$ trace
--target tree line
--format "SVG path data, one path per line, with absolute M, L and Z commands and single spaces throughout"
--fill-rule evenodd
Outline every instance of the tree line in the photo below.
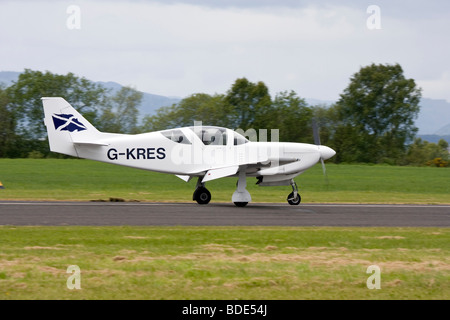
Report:
M 319 105 L 311 106 L 294 91 L 283 91 L 271 96 L 265 83 L 261 81 L 254 83 L 245 78 L 237 78 L 226 93 L 220 94 L 195 93 L 183 99 L 178 103 L 158 109 L 155 115 L 139 117 L 138 108 L 142 100 L 142 93 L 130 87 L 122 87 L 119 91 L 112 93 L 100 85 L 70 73 L 62 75 L 26 69 L 10 87 L 0 87 L 0 157 L 57 157 L 48 148 L 41 97 L 48 96 L 62 96 L 101 131 L 123 133 L 139 133 L 193 125 L 195 121 L 202 121 L 203 125 L 221 126 L 246 131 L 250 129 L 267 129 L 269 142 L 271 129 L 279 129 L 279 141 L 314 143 L 313 122 L 319 127 L 321 143 L 334 149 L 337 153 L 331 161 L 338 163 L 384 163 L 400 165 L 427 165 L 446 166 L 449 159 L 448 144 L 444 139 L 435 144 L 416 138 L 417 128 L 413 125 L 420 109 L 421 89 L 417 87 L 414 80 L 405 78 L 400 64 L 391 65 L 373 64 L 362 68 L 350 78 L 350 82 L 336 103 L 330 106 Z

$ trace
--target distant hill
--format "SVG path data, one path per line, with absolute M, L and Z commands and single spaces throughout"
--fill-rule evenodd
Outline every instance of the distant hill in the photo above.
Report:
M 140 116 L 143 117 L 147 115 L 151 115 L 156 114 L 156 110 L 164 106 L 170 106 L 179 102 L 182 98 L 167 97 L 144 92 L 143 92 L 143 98 L 141 104 L 139 108 Z M 113 94 L 118 91 L 123 86 L 115 82 L 95 82 L 102 85 L 106 88 L 110 89 Z
M 438 143 L 439 140 L 443 139 L 449 143 L 450 145 L 450 135 L 422 135 L 418 134 L 417 137 L 432 143 Z
M 182 98 L 169 97 L 143 92 L 143 98 L 139 110 L 140 116 L 143 117 L 146 115 L 151 115 L 155 114 L 157 109 L 163 106 L 170 106 L 179 102 Z M 2 83 L 6 86 L 10 86 L 13 82 L 17 80 L 21 72 L 1 71 L 0 74 L 0 84 Z M 100 81 L 98 82 L 94 82 L 101 85 L 108 89 L 110 89 L 112 94 L 118 91 L 123 86 L 115 82 L 104 82 Z
M 450 135 L 450 123 L 448 123 L 448 124 L 442 127 L 434 133 L 437 135 L 442 136 L 448 135 L 449 137 Z
M 425 135 L 430 135 L 434 134 L 441 135 L 446 135 L 450 134 L 450 103 L 445 100 L 438 100 L 426 98 L 422 98 L 420 103 L 421 109 L 418 118 L 415 123 L 419 130 L 418 134 Z M 445 132 L 444 128 L 448 128 Z
M 421 109 L 418 118 L 415 123 L 419 130 L 418 134 L 422 137 L 429 137 L 424 140 L 430 141 L 432 135 L 443 136 L 450 136 L 450 103 L 445 100 L 439 100 L 426 98 L 422 98 L 420 103 Z M 183 98 L 169 97 L 143 92 L 143 99 L 139 108 L 141 117 L 148 115 L 154 115 L 157 109 L 164 106 L 170 106 L 179 102 Z M 0 71 L 0 83 L 8 86 L 18 79 L 20 72 L 8 71 Z M 115 82 L 96 82 L 111 90 L 112 94 L 123 86 Z M 311 105 L 331 105 L 333 101 L 322 100 L 311 98 L 305 98 L 306 102 Z M 445 139 L 450 142 L 448 138 Z
M 2 83 L 6 86 L 8 86 L 12 84 L 13 82 L 17 80 L 20 74 L 20 72 L 5 71 L 1 71 L 0 74 L 0 84 Z

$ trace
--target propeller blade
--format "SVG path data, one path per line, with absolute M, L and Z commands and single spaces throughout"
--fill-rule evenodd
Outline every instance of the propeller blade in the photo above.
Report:
M 324 161 L 325 160 L 321 157 L 320 159 L 321 161 L 323 172 L 325 179 L 326 186 L 328 187 L 329 183 L 328 177 L 326 173 L 326 167 Z
M 313 135 L 314 139 L 314 143 L 317 145 L 321 145 L 320 140 L 319 130 L 317 124 L 316 120 L 313 117 L 312 123 Z
M 322 166 L 324 176 L 325 174 L 326 176 L 326 169 L 325 165 L 324 160 L 323 158 L 320 158 Z
M 316 119 L 314 117 L 312 120 L 312 126 L 313 132 L 314 142 L 317 146 L 321 146 L 319 130 Z M 325 180 L 326 185 L 328 188 L 329 180 L 328 182 L 328 177 L 326 173 L 326 169 L 323 157 L 321 155 L 320 159 Z

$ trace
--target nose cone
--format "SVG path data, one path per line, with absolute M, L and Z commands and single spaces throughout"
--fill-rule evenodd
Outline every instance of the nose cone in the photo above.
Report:
M 322 159 L 326 160 L 334 156 L 337 153 L 334 150 L 326 146 L 321 146 L 323 145 L 319 146 L 319 151 Z

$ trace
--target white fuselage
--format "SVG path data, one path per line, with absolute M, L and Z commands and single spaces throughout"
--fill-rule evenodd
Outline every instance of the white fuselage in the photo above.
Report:
M 51 151 L 72 156 L 164 173 L 174 174 L 188 182 L 193 176 L 198 177 L 196 188 L 192 198 L 200 204 L 207 204 L 211 199 L 211 194 L 205 187 L 206 182 L 225 177 L 238 176 L 237 188 L 232 197 L 232 201 L 238 206 L 244 206 L 252 200 L 246 188 L 246 176 L 257 176 L 259 186 L 270 186 L 291 185 L 293 190 L 286 200 L 292 205 L 297 205 L 301 201 L 294 178 L 320 161 L 330 159 L 336 152 L 327 146 L 300 143 L 278 142 L 251 142 L 242 135 L 227 128 L 208 126 L 194 126 L 133 135 L 106 133 L 99 131 L 65 100 L 60 97 L 42 97 L 45 117 L 44 121 L 47 131 Z
M 226 138 L 223 143 L 206 145 L 190 128 L 175 129 L 181 132 L 190 143 L 179 143 L 164 136 L 163 132 L 171 132 L 168 130 L 135 135 L 121 135 L 104 133 L 102 138 L 96 141 L 104 143 L 101 145 L 75 144 L 75 148 L 79 157 L 121 165 L 142 169 L 180 175 L 192 175 L 199 176 L 204 174 L 208 170 L 233 166 L 247 165 L 247 174 L 252 176 L 277 175 L 297 175 L 316 164 L 328 147 L 301 143 L 277 142 L 255 142 L 247 141 L 237 145 L 233 138 L 234 131 L 226 128 Z

